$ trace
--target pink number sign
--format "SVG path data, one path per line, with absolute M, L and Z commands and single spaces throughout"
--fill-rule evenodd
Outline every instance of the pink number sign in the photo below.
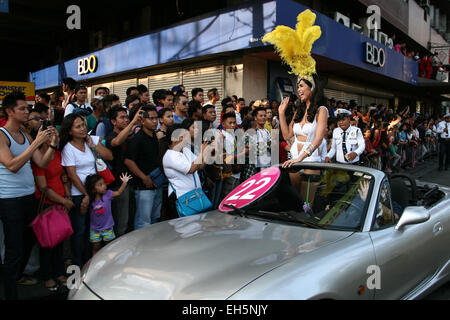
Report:
M 223 205 L 229 205 L 233 206 L 237 208 L 242 208 L 257 200 L 263 196 L 277 181 L 281 174 L 280 169 L 276 167 L 272 167 L 264 170 L 253 176 L 241 184 L 236 188 L 223 200 L 219 206 L 219 210 L 223 212 L 228 212 L 234 209 L 226 207 Z

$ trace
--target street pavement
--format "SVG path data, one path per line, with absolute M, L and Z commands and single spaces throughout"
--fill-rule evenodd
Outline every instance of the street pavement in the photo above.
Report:
M 419 163 L 415 168 L 404 171 L 406 173 L 411 174 L 414 178 L 432 183 L 442 184 L 440 185 L 450 186 L 450 170 L 446 171 L 438 171 L 437 157 L 427 160 L 423 163 Z M 68 290 L 63 286 L 58 292 L 54 293 L 49 292 L 45 287 L 41 280 L 37 285 L 31 286 L 18 286 L 19 294 L 19 299 L 24 300 L 64 300 L 67 298 Z M 424 300 L 450 300 L 450 282 L 449 282 L 426 297 Z M 1 273 L 1 267 L 0 269 L 0 300 L 3 300 L 3 283 Z M 38 271 L 34 276 L 39 277 Z

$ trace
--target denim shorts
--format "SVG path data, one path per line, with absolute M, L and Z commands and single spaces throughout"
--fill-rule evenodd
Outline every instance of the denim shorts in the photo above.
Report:
M 115 235 L 112 227 L 108 229 L 98 231 L 94 230 L 90 230 L 90 242 L 94 243 L 104 241 L 111 241 L 115 239 Z

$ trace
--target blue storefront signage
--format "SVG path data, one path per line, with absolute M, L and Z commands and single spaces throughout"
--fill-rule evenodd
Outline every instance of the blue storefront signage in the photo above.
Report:
M 0 12 L 9 13 L 9 0 L 0 0 Z
M 417 86 L 418 68 L 418 64 L 414 61 L 380 43 L 354 30 L 350 29 L 345 26 L 322 14 L 312 10 L 317 15 L 316 24 L 322 28 L 322 36 L 313 46 L 312 53 L 318 55 L 323 56 L 353 66 L 412 84 Z M 295 29 L 297 14 L 309 8 L 289 0 L 277 0 L 277 24 L 281 24 Z M 385 54 L 385 64 L 381 67 L 379 64 L 367 63 L 366 43 L 376 47 L 378 52 L 381 48 Z M 377 60 L 374 55 L 373 59 Z
M 366 63 L 381 67 L 382 68 L 385 66 L 386 62 L 386 54 L 384 49 L 372 44 L 368 42 L 364 43 L 365 49 L 365 55 L 366 59 L 365 61 Z
M 65 63 L 30 73 L 30 81 L 35 82 L 37 90 L 60 85 L 62 77 L 67 76 L 79 81 L 181 60 L 250 48 L 268 46 L 260 41 L 263 35 L 273 30 L 276 25 L 285 25 L 295 29 L 297 15 L 308 8 L 290 0 L 262 1 L 247 3 L 236 9 L 229 8 L 189 22 L 146 35 L 94 52 L 89 55 L 70 60 Z M 322 36 L 314 45 L 312 53 L 412 84 L 417 84 L 418 67 L 417 63 L 381 44 L 315 11 L 317 15 L 316 24 L 322 27 Z M 93 61 L 91 55 L 96 57 L 96 70 L 92 71 Z
M 30 73 L 30 81 L 35 82 L 37 90 L 61 85 L 59 80 L 64 76 L 71 77 L 77 81 L 84 80 L 137 69 L 198 57 L 253 47 L 262 46 L 261 42 L 255 42 L 254 39 L 260 39 L 265 33 L 269 32 L 275 27 L 276 1 L 258 2 L 243 5 L 237 9 L 230 9 L 212 13 L 208 16 L 160 31 L 129 40 L 92 53 L 97 57 L 98 63 L 96 72 L 78 74 L 79 60 L 91 56 L 88 55 L 67 61 L 60 66 L 56 65 L 39 71 Z

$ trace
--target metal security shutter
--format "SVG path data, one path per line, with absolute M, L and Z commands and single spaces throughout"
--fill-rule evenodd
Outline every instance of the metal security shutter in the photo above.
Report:
M 118 81 L 114 81 L 113 86 L 113 93 L 119 96 L 122 103 L 125 103 L 126 95 L 126 91 L 129 87 L 136 86 L 137 84 L 137 79 L 135 78 L 131 78 L 133 79 L 129 79 Z
M 92 86 L 86 86 L 87 90 L 87 95 L 89 104 L 92 101 L 94 93 L 93 94 Z
M 361 97 L 361 95 L 352 93 L 349 93 L 345 92 L 345 96 L 344 101 L 349 103 L 351 100 L 355 100 L 358 106 L 359 105 L 360 105 L 362 100 Z
M 202 88 L 204 91 L 205 102 L 209 101 L 208 100 L 207 95 L 208 90 L 213 88 L 217 88 L 219 92 L 221 98 L 216 104 L 216 110 L 219 114 L 222 108 L 221 105 L 221 101 L 224 97 L 224 65 L 215 65 L 211 66 L 200 66 L 192 68 L 186 68 L 184 71 L 183 69 L 182 80 L 186 90 L 189 94 L 189 98 L 192 99 L 191 92 L 193 88 Z
M 363 95 L 365 96 L 362 96 L 362 104 L 363 106 L 367 106 L 373 103 L 376 103 L 376 99 L 375 97 L 367 96 Z
M 138 85 L 142 85 L 141 84 L 146 86 L 148 89 L 149 84 L 149 80 L 148 76 L 142 77 L 144 76 L 140 76 L 138 80 Z
M 324 91 L 325 97 L 328 99 L 334 98 L 336 101 L 343 100 L 344 100 L 344 93 L 341 91 L 330 89 L 325 88 Z
M 113 82 L 108 82 L 106 83 L 96 84 L 92 85 L 92 89 L 91 94 L 92 94 L 91 98 L 93 98 L 95 94 L 95 90 L 99 87 L 105 87 L 109 88 L 111 94 L 112 92 L 113 94 Z
M 174 71 L 176 72 L 171 72 L 155 74 L 149 76 L 148 81 L 148 88 L 150 96 L 152 96 L 153 92 L 159 89 L 163 89 L 170 90 L 175 86 L 181 84 L 181 71 Z
M 388 107 L 389 105 L 389 99 L 377 98 L 376 101 L 377 104 L 382 104 L 384 106 Z

